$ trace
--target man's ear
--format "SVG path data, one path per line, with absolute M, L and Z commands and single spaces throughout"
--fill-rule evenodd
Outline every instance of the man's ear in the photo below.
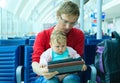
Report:
M 58 21 L 60 15 L 59 15 L 57 11 L 56 16 Z

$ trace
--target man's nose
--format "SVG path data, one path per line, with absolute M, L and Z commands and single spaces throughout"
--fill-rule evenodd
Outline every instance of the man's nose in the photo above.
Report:
M 67 23 L 66 24 L 65 28 L 68 29 L 71 27 L 71 24 Z

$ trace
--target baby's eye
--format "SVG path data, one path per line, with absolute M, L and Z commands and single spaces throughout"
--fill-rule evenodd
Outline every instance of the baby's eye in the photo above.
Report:
M 56 48 L 59 48 L 59 46 L 56 46 Z
M 62 47 L 65 47 L 65 45 L 62 45 Z

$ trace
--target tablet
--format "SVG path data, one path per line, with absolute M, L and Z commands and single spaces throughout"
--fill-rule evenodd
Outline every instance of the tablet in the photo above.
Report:
M 48 62 L 48 66 L 49 72 L 58 71 L 60 75 L 61 74 L 70 73 L 81 71 L 82 66 L 84 63 L 84 61 L 82 61 L 81 57 L 79 58 L 74 58 L 76 59 L 70 58 L 61 60 Z

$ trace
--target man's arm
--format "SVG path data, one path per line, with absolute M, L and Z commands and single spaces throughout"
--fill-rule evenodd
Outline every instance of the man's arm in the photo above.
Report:
M 42 74 L 41 73 L 41 70 L 39 64 L 40 55 L 44 52 L 44 45 L 45 41 L 44 36 L 44 32 L 43 31 L 39 33 L 36 37 L 33 48 L 32 61 L 32 68 L 34 72 L 38 75 Z
M 78 41 L 76 43 L 75 49 L 78 53 L 78 55 L 79 53 L 82 58 L 84 55 L 84 34 L 80 34 L 82 35 L 80 36 Z
M 34 61 L 39 63 L 39 60 L 41 55 L 45 50 L 45 42 L 46 44 L 45 40 L 45 36 L 43 31 L 39 33 L 36 37 L 33 47 L 33 51 L 32 58 L 32 62 L 34 62 Z
M 49 79 L 53 77 L 54 76 L 60 72 L 55 71 L 53 72 L 47 72 L 49 71 L 47 67 L 45 66 L 47 65 L 41 65 L 43 64 L 39 65 L 38 62 L 32 62 L 32 64 L 33 72 L 34 72 L 38 75 L 42 75 L 43 76 L 47 79 Z

